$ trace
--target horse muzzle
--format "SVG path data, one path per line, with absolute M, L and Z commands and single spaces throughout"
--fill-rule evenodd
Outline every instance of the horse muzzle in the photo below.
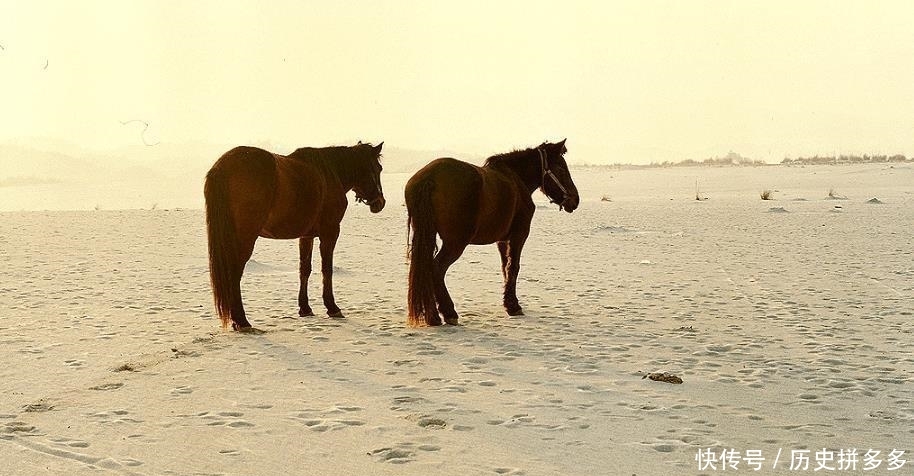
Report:
M 579 196 L 575 195 L 571 195 L 565 197 L 559 205 L 561 210 L 565 210 L 566 212 L 571 213 L 578 208 L 579 204 Z
M 374 213 L 378 213 L 383 210 L 386 204 L 386 201 L 383 195 L 379 195 L 379 196 L 372 200 L 367 202 L 371 212 Z

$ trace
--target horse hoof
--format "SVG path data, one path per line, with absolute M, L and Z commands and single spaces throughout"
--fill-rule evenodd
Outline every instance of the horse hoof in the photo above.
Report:
M 246 326 L 248 327 L 241 327 L 234 329 L 238 332 L 246 334 L 253 334 L 257 335 L 266 333 L 265 332 L 265 331 L 255 328 L 251 326 Z
M 454 316 L 456 317 L 445 317 L 443 322 L 447 325 L 451 325 L 456 326 L 458 325 L 458 317 Z
M 312 310 L 308 309 L 310 310 L 299 310 L 299 317 L 311 317 L 315 315 Z
M 329 312 L 327 313 L 328 317 L 333 318 L 346 318 L 340 310 L 338 310 L 334 312 Z
M 522 309 L 522 308 L 519 307 L 515 309 L 508 309 L 506 310 L 508 315 L 511 316 L 523 316 L 525 315 Z

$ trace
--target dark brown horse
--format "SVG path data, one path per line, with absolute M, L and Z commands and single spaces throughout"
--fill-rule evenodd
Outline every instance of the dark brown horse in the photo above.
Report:
M 372 213 L 380 212 L 385 205 L 380 179 L 381 165 L 379 159 L 383 142 L 377 146 L 360 144 L 350 147 L 301 148 L 286 157 L 253 147 L 237 147 L 224 154 L 207 173 L 204 189 L 208 238 L 210 274 L 216 308 L 224 327 L 231 321 L 233 330 L 246 330 L 251 328 L 242 304 L 240 282 L 246 262 L 250 259 L 257 238 L 300 239 L 300 289 L 298 299 L 300 317 L 313 315 L 308 299 L 307 287 L 311 269 L 313 238 L 319 237 L 323 283 L 323 302 L 330 317 L 343 317 L 335 301 L 332 284 L 333 253 L 340 231 L 340 223 L 347 207 L 347 191 L 354 190 L 358 201 L 368 204 Z
M 487 159 L 484 165 L 480 167 L 451 158 L 442 158 L 433 161 L 413 175 L 406 185 L 405 196 L 409 222 L 413 233 L 410 248 L 410 258 L 408 298 L 408 322 L 411 326 L 440 325 L 439 311 L 446 324 L 457 325 L 458 315 L 445 284 L 445 275 L 449 267 L 458 259 L 469 244 L 497 244 L 501 256 L 504 291 L 503 303 L 508 315 L 522 315 L 523 311 L 516 296 L 516 284 L 522 250 L 529 233 L 535 207 L 531 195 L 538 188 L 569 214 L 579 205 L 579 196 L 563 156 L 567 150 L 563 139 L 560 143 L 544 143 L 538 147 L 494 156 Z M 436 255 L 436 235 L 440 236 L 442 244 Z

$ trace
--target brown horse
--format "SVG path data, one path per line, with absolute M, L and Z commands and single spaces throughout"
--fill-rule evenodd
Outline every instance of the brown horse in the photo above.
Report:
M 445 284 L 445 275 L 449 267 L 458 259 L 469 244 L 497 244 L 501 257 L 504 286 L 503 303 L 508 315 L 522 315 L 523 311 L 516 296 L 516 284 L 522 250 L 529 233 L 535 207 L 531 195 L 538 188 L 569 214 L 579 206 L 579 196 L 563 156 L 567 150 L 563 139 L 560 143 L 544 143 L 538 147 L 494 156 L 487 159 L 484 165 L 480 167 L 451 158 L 443 158 L 432 161 L 410 178 L 405 189 L 408 223 L 413 233 L 409 252 L 408 322 L 410 326 L 440 325 L 439 311 L 447 324 L 456 325 L 459 318 Z M 440 236 L 442 244 L 436 255 L 436 235 Z
M 323 302 L 330 317 L 344 317 L 334 299 L 332 283 L 333 253 L 340 231 L 340 223 L 347 207 L 346 192 L 354 190 L 358 201 L 368 204 L 372 213 L 379 213 L 386 206 L 380 180 L 381 165 L 379 159 L 383 142 L 377 146 L 361 143 L 351 147 L 301 148 L 286 157 L 253 147 L 237 147 L 222 155 L 207 174 L 204 189 L 208 239 L 210 274 L 216 308 L 224 327 L 231 321 L 234 330 L 250 330 L 251 326 L 245 315 L 241 296 L 240 283 L 246 262 L 250 259 L 257 238 L 300 239 L 300 287 L 298 299 L 300 316 L 312 316 L 307 290 L 314 237 L 320 238 L 321 269 L 323 280 Z

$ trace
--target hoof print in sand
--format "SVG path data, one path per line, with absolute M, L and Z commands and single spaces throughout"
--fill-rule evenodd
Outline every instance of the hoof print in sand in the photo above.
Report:
M 366 425 L 367 421 L 361 419 L 348 417 L 363 410 L 361 407 L 351 405 L 339 404 L 323 410 L 307 409 L 296 412 L 290 416 L 291 419 L 299 421 L 312 431 L 319 432 L 341 430 Z
M 413 461 L 414 452 L 403 448 L 380 448 L 367 453 L 371 456 L 377 457 L 379 461 L 394 464 L 404 464 Z
M 176 348 L 172 348 L 171 351 L 174 358 L 193 357 L 198 357 L 202 355 L 201 353 L 196 351 L 190 350 L 184 350 Z
M 4 424 L 0 429 L 0 433 L 31 433 L 35 431 L 36 427 L 19 421 L 14 421 Z
M 647 378 L 654 381 L 659 381 L 674 384 L 682 384 L 683 380 L 679 377 L 675 375 L 666 372 L 660 373 L 655 372 L 643 376 L 642 379 Z
M 417 424 L 421 427 L 431 429 L 444 429 L 447 425 L 446 421 L 438 418 L 420 418 Z
M 23 411 L 27 413 L 37 413 L 46 412 L 51 410 L 55 407 L 49 403 L 43 402 L 37 402 L 39 403 L 27 404 L 22 407 Z

